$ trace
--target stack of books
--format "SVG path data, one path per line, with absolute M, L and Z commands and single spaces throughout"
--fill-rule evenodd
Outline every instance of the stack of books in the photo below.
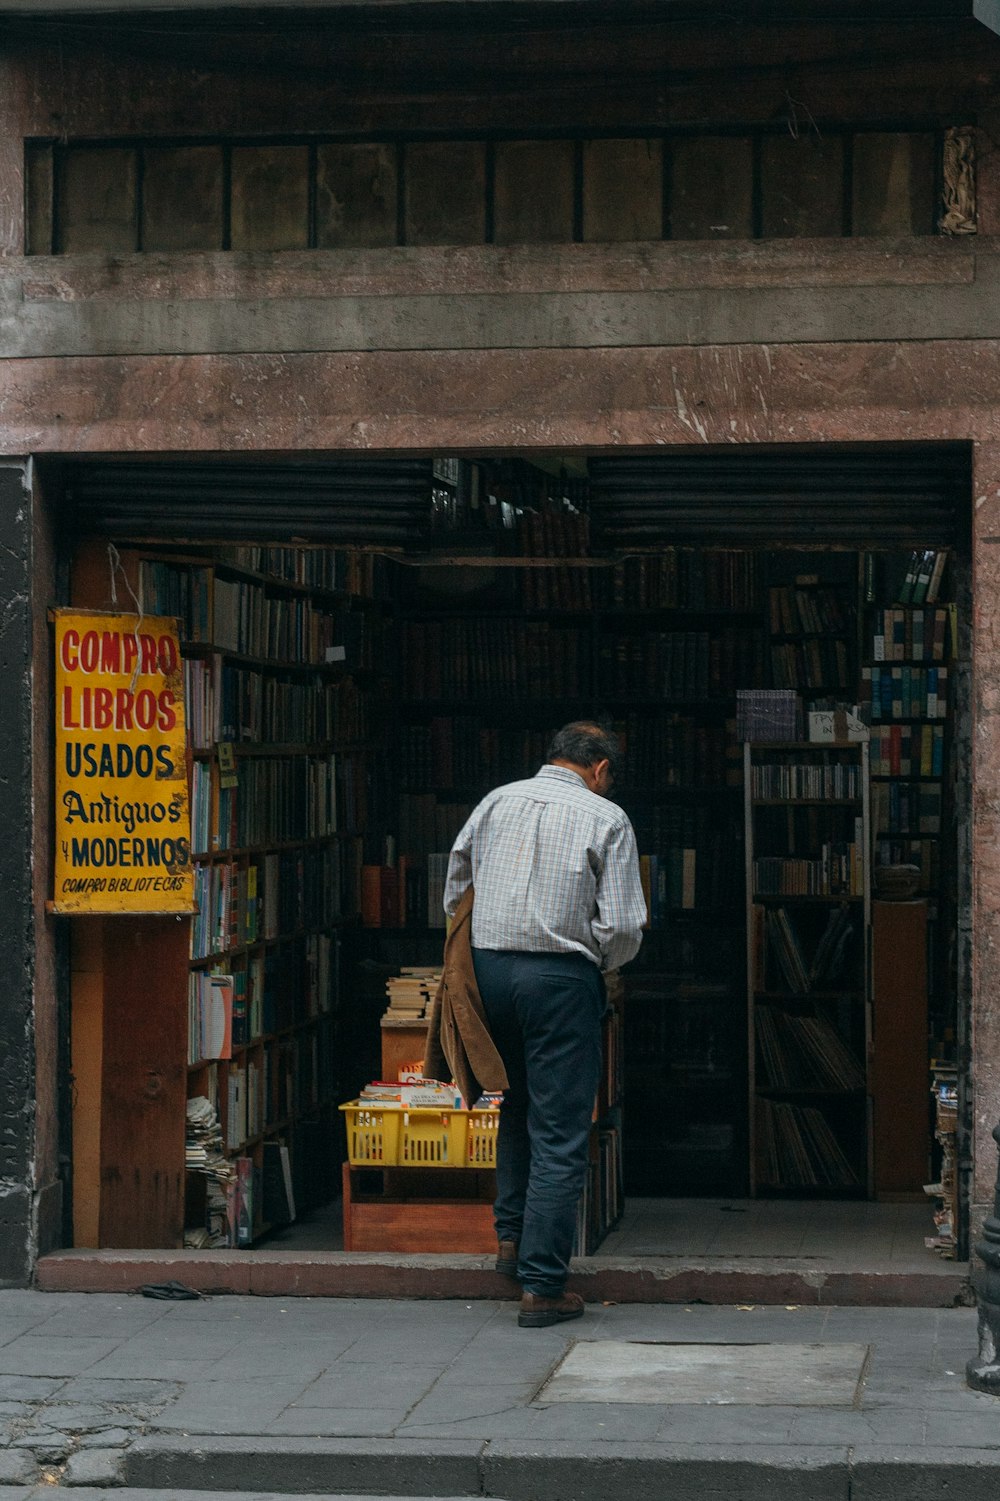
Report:
M 396 1081 L 375 1081 L 365 1086 L 360 1092 L 359 1102 L 365 1104 L 378 1104 L 384 1107 L 392 1108 L 456 1110 L 464 1108 L 461 1096 L 456 1085 L 434 1080 L 423 1079 L 412 1083 L 403 1083 Z
M 740 741 L 761 742 L 794 741 L 802 738 L 802 717 L 801 702 L 797 693 L 788 689 L 751 689 L 737 691 L 737 736 Z
M 423 1019 L 441 978 L 441 968 L 422 966 L 403 966 L 399 975 L 388 978 L 385 986 L 389 1004 L 385 1015 L 402 1019 Z
M 223 1150 L 221 1127 L 215 1107 L 207 1097 L 199 1095 L 187 1100 L 186 1115 L 185 1161 L 187 1170 L 204 1175 L 207 1180 L 206 1213 L 204 1224 L 185 1228 L 184 1247 L 195 1249 L 229 1245 L 229 1234 L 227 1222 L 227 1202 L 228 1186 L 233 1176 L 233 1169 Z

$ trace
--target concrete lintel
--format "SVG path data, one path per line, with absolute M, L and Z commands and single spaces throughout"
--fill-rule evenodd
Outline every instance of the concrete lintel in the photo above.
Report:
M 983 257 L 972 284 L 925 287 L 754 287 L 642 292 L 568 292 L 269 298 L 102 302 L 55 301 L 0 304 L 0 359 L 269 353 L 273 354 L 525 349 L 646 348 L 767 344 L 886 342 L 1000 337 L 1000 258 Z

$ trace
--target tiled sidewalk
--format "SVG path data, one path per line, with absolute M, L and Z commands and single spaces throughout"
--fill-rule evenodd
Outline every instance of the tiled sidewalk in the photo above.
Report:
M 182 1473 L 187 1456 L 229 1454 L 232 1447 L 285 1464 L 334 1453 L 469 1456 L 508 1450 L 652 1460 L 677 1454 L 771 1456 L 829 1468 L 869 1450 L 933 1461 L 944 1451 L 963 1451 L 1000 1478 L 1000 1401 L 967 1390 L 963 1367 L 977 1349 L 974 1310 L 725 1307 L 628 1305 L 590 1308 L 583 1320 L 547 1330 L 519 1330 L 513 1303 L 223 1298 L 168 1304 L 138 1297 L 0 1291 L 0 1479 L 25 1485 L 41 1471 L 56 1482 L 160 1484 L 158 1462 L 175 1487 L 192 1484 Z M 674 1344 L 868 1347 L 864 1374 L 847 1406 L 841 1391 L 828 1407 L 751 1393 L 746 1402 L 682 1401 L 556 1400 L 542 1388 L 572 1345 L 602 1341 Z M 226 1465 L 202 1471 L 208 1488 L 226 1489 Z M 412 1494 L 460 1494 L 453 1485 Z

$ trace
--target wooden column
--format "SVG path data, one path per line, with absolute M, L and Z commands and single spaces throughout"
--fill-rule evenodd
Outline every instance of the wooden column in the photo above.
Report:
M 927 930 L 928 905 L 925 900 L 897 902 L 875 901 L 872 908 L 873 980 L 873 1055 L 869 1077 L 873 1105 L 874 1185 L 876 1196 L 920 1195 L 928 1179 L 930 1151 L 928 1049 Z

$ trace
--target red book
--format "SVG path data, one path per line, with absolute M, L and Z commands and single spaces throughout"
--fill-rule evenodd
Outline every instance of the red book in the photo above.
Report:
M 901 755 L 901 726 L 894 725 L 890 727 L 890 775 L 900 775 Z
M 365 864 L 361 868 L 360 909 L 362 924 L 368 927 L 382 927 L 381 872 L 381 866 Z
M 379 926 L 386 928 L 395 928 L 400 926 L 399 917 L 398 888 L 398 874 L 396 866 L 380 866 L 379 871 Z

